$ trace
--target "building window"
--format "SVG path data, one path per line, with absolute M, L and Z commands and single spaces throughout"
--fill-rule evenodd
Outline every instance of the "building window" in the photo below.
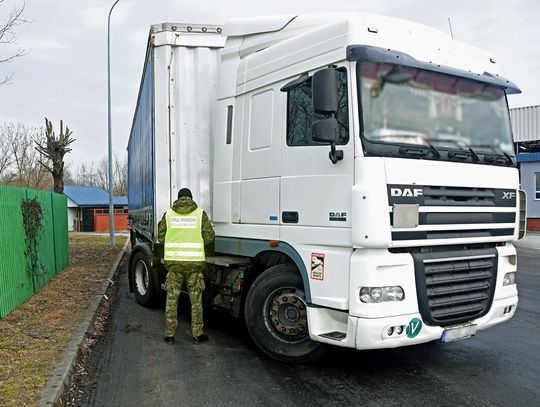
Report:
M 302 146 L 321 145 L 312 140 L 311 126 L 314 121 L 329 117 L 326 115 L 315 113 L 313 109 L 312 96 L 312 81 L 311 77 L 300 85 L 290 89 L 287 93 L 287 145 L 292 146 Z M 349 137 L 349 119 L 348 104 L 347 81 L 347 72 L 345 68 L 337 68 L 338 92 L 338 110 L 336 116 L 339 126 L 338 145 L 344 145 L 348 143 Z
M 540 200 L 540 173 L 535 173 L 535 198 L 536 200 Z

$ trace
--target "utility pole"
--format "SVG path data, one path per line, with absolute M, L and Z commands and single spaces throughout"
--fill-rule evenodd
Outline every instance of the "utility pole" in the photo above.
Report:
M 111 14 L 114 8 L 119 1 L 120 0 L 116 0 L 112 6 L 108 14 L 107 37 L 107 59 L 108 81 L 108 161 L 109 207 L 110 248 L 115 248 L 114 223 L 114 215 L 113 192 L 113 186 L 112 143 L 112 131 L 111 108 L 111 84 L 110 61 L 110 24 Z

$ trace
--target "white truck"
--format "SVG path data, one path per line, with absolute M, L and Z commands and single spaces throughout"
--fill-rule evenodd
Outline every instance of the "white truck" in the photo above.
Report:
M 163 246 L 157 242 L 157 223 L 182 187 L 190 187 L 196 201 L 214 221 L 216 236 L 214 249 L 208 248 L 205 301 L 243 319 L 256 345 L 270 357 L 287 362 L 304 362 L 321 356 L 327 344 L 360 349 L 390 348 L 438 340 L 445 342 L 467 337 L 513 317 L 518 301 L 515 279 L 517 253 L 512 243 L 523 236 L 525 221 L 524 194 L 520 191 L 506 95 L 520 92 L 516 85 L 501 76 L 493 55 L 452 39 L 446 34 L 422 25 L 393 18 L 357 13 L 285 16 L 236 20 L 222 26 L 166 23 L 151 26 L 139 95 L 129 142 L 129 213 L 132 247 L 129 271 L 130 286 L 141 306 L 154 304 L 164 281 Z

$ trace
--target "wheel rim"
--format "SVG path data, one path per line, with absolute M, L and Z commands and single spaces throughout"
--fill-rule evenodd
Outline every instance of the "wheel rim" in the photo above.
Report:
M 284 342 L 291 343 L 298 343 L 308 338 L 307 319 L 307 307 L 304 298 L 304 292 L 294 287 L 283 287 L 274 291 L 267 297 L 264 307 L 264 317 L 266 326 L 275 337 Z
M 145 262 L 143 260 L 139 260 L 136 265 L 135 270 L 135 283 L 138 293 L 143 296 L 148 292 L 149 282 L 149 272 Z

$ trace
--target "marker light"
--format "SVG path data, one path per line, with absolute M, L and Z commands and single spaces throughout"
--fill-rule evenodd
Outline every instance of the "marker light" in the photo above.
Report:
M 504 275 L 503 284 L 503 286 L 507 286 L 515 284 L 515 272 L 509 272 Z
M 359 293 L 360 301 L 364 303 L 376 303 L 385 302 L 402 301 L 405 297 L 403 289 L 399 286 L 389 286 L 387 287 L 362 287 Z

